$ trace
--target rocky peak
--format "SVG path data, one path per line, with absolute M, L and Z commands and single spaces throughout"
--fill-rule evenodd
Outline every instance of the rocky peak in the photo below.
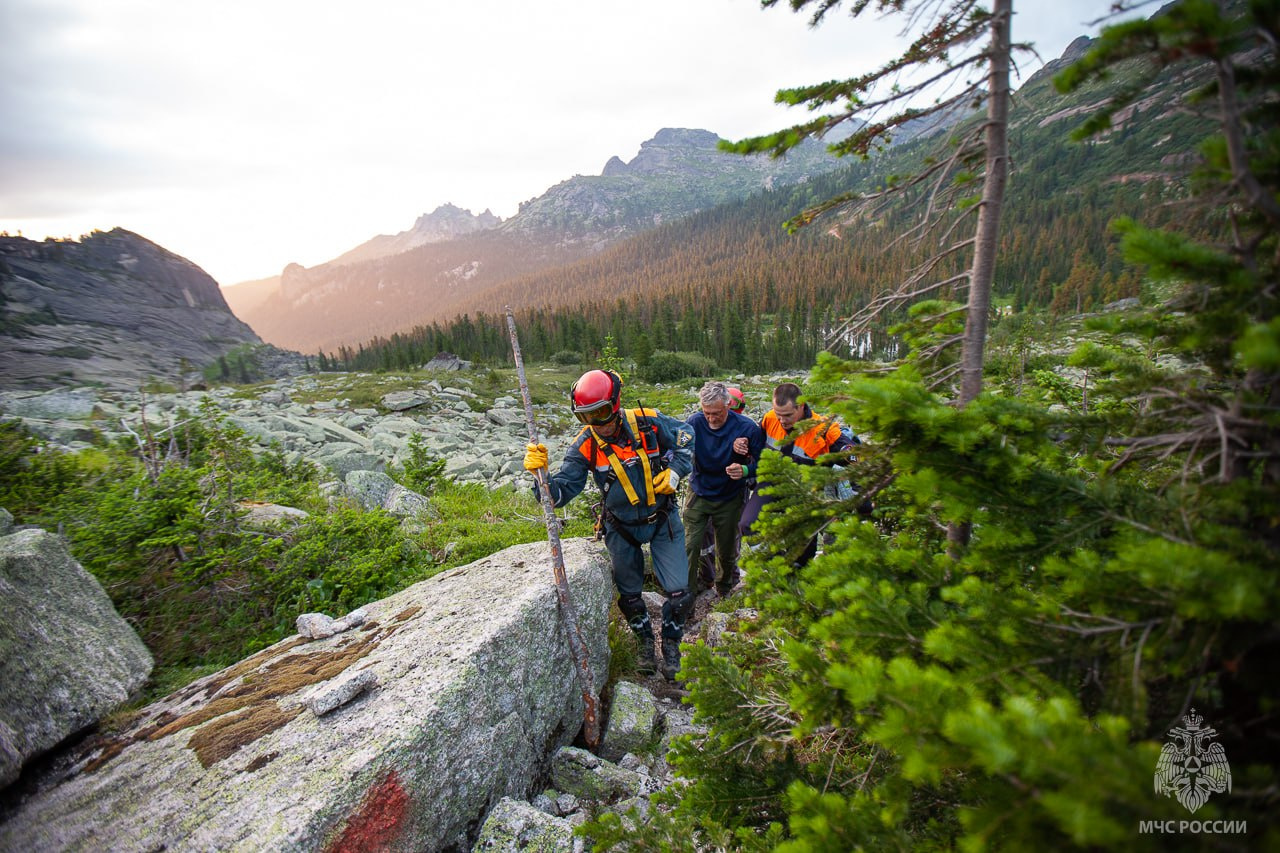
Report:
M 196 265 L 129 231 L 115 229 L 108 232 L 94 232 L 78 240 L 48 240 L 37 242 L 18 237 L 0 236 L 0 374 L 6 387 L 41 388 L 70 383 L 99 383 L 119 387 L 136 387 L 150 378 L 174 382 L 179 374 L 212 362 L 240 343 L 260 343 L 254 332 L 231 313 L 215 280 Z
M 1051 78 L 1065 68 L 1083 57 L 1093 45 L 1095 39 L 1088 36 L 1082 35 L 1073 40 L 1065 49 L 1060 57 L 1048 62 L 1029 77 L 1023 88 L 1030 89 L 1034 83 L 1046 78 Z
M 437 207 L 433 212 L 420 215 L 411 229 L 392 235 L 378 235 L 328 263 L 341 265 L 356 263 L 399 254 L 427 244 L 442 242 L 497 226 L 502 221 L 488 209 L 478 215 L 449 203 Z
M 280 291 L 288 298 L 298 298 L 308 289 L 310 280 L 307 274 L 307 268 L 297 263 L 289 263 L 282 272 L 279 281 Z
M 473 215 L 469 209 L 460 208 L 450 203 L 438 206 L 432 213 L 421 215 L 415 222 L 411 232 L 423 238 L 423 242 L 435 242 L 496 226 L 501 220 L 488 209 L 478 215 Z
M 719 140 L 719 136 L 710 131 L 703 129 L 673 128 L 662 128 L 655 134 L 654 138 L 641 146 L 642 151 L 647 147 L 677 147 L 700 148 L 714 147 Z
M 690 165 L 706 159 L 726 160 L 732 157 L 716 149 L 719 138 L 716 134 L 706 130 L 675 128 L 663 128 L 651 139 L 641 144 L 638 154 L 628 165 L 615 156 L 607 163 L 603 175 L 663 175 L 688 169 Z
M 131 278 L 137 292 L 169 304 L 185 303 L 194 308 L 213 308 L 225 310 L 225 303 L 216 282 L 193 263 L 130 231 L 117 228 L 107 232 L 95 231 L 78 240 L 52 239 L 36 242 L 20 237 L 0 236 L 0 256 L 24 269 L 63 267 L 73 267 L 117 278 Z

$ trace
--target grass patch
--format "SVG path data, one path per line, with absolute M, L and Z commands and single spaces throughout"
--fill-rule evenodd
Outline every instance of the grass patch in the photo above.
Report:
M 130 707 L 142 707 L 166 696 L 199 679 L 219 671 L 222 667 L 215 663 L 193 665 L 184 665 L 156 666 L 144 691 Z
M 637 673 L 638 650 L 636 637 L 615 603 L 610 607 L 607 635 L 608 644 L 610 651 L 609 668 L 604 692 L 609 693 L 617 682 L 634 677 Z
M 441 521 L 430 524 L 415 541 L 435 558 L 441 570 L 469 563 L 513 545 L 545 540 L 547 533 L 541 510 L 528 489 L 501 488 L 493 490 L 478 484 L 458 484 L 448 483 L 433 499 L 433 505 L 441 514 Z M 584 497 L 559 511 L 563 524 L 560 534 L 564 539 L 593 535 L 593 521 Z

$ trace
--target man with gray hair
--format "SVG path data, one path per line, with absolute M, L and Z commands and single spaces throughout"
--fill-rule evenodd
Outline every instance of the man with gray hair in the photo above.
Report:
M 721 596 L 726 597 L 738 582 L 736 543 L 738 523 L 742 512 L 747 482 L 755 473 L 765 441 L 764 433 L 755 421 L 730 409 L 731 399 L 727 384 L 717 381 L 708 381 L 699 392 L 700 411 L 690 416 L 686 422 L 694 431 L 694 461 L 690 484 L 691 490 L 684 509 L 683 521 L 686 528 L 685 546 L 689 565 L 689 589 L 697 591 L 702 581 L 699 566 L 701 559 L 700 548 L 705 529 L 710 525 L 715 537 L 718 575 L 714 582 Z

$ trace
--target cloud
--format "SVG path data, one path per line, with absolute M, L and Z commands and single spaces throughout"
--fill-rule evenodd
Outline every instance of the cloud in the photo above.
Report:
M 404 230 L 418 215 L 446 202 L 512 216 L 518 205 L 573 174 L 597 174 L 611 155 L 628 159 L 661 127 L 700 127 L 735 139 L 803 121 L 808 114 L 772 104 L 778 88 L 847 76 L 883 62 L 895 49 L 896 22 L 850 21 L 842 11 L 816 30 L 786 8 L 762 10 L 754 0 L 650 0 L 643 4 L 600 3 L 595 0 L 473 0 L 464 4 L 377 0 L 356 4 L 319 0 L 4 0 L 0 13 L 0 228 L 62 235 L 122 225 L 191 258 L 226 283 L 276 272 L 290 261 L 317 264 L 377 234 Z M 1026 0 L 1013 32 L 1021 40 L 1052 26 L 1068 30 L 1047 49 L 1055 56 L 1080 28 L 1068 3 Z M 1038 29 L 1020 31 L 1023 16 Z

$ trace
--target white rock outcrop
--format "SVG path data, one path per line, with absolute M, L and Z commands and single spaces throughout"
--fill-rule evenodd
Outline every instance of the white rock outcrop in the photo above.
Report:
M 294 636 L 145 708 L 126 730 L 86 742 L 63 757 L 0 825 L 0 850 L 224 851 L 411 850 L 468 849 L 486 815 L 503 797 L 528 798 L 558 748 L 572 742 L 583 721 L 583 703 L 544 542 L 513 547 L 424 581 L 364 608 L 368 620 L 359 628 L 316 641 Z M 566 570 L 599 691 L 607 674 L 606 624 L 612 589 L 607 553 L 594 541 L 573 538 L 562 543 Z

